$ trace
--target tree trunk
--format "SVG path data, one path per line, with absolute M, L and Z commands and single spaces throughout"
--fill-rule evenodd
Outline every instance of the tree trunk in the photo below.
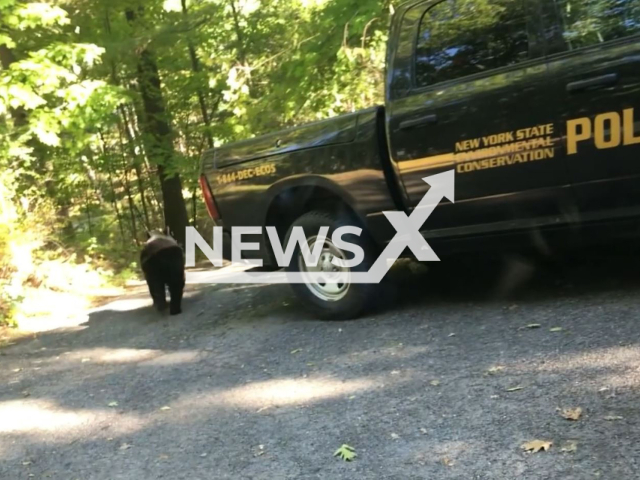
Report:
M 239 15 L 235 4 L 235 0 L 229 0 L 230 5 L 231 7 L 237 41 L 237 46 L 239 58 L 241 63 L 243 67 L 247 66 L 246 62 L 247 58 L 245 47 L 244 38 L 242 30 L 239 19 Z
M 174 153 L 171 128 L 166 114 L 165 103 L 162 95 L 160 78 L 154 55 L 148 46 L 144 46 L 138 55 L 138 82 L 143 102 L 144 116 L 144 121 L 140 122 L 146 133 L 143 138 L 146 152 L 153 163 L 157 165 L 162 191 L 165 222 L 178 242 L 185 245 L 186 228 L 189 223 L 185 202 L 182 193 L 182 182 L 174 167 Z M 129 23 L 133 24 L 136 19 L 136 13 L 131 9 L 127 9 L 126 16 Z
M 136 217 L 136 209 L 129 183 L 129 174 L 130 168 L 127 161 L 124 149 L 125 149 L 121 127 L 119 131 L 120 152 L 122 161 L 123 175 L 123 186 L 128 200 L 130 216 L 131 231 L 137 246 L 140 246 L 140 242 L 138 236 Z
M 138 190 L 143 211 L 146 231 L 150 229 L 150 224 L 144 184 L 142 180 L 139 157 L 136 153 L 134 140 L 132 131 L 131 131 L 124 107 L 120 105 L 120 111 L 122 118 L 121 122 L 119 122 L 119 127 L 122 136 L 122 130 L 126 138 L 129 152 L 130 155 L 133 160 L 133 167 L 135 171 Z
M 108 168 L 108 177 L 111 190 L 111 200 L 116 216 L 121 236 L 122 244 L 124 247 L 127 244 L 123 221 L 118 204 L 115 186 L 111 172 L 111 168 Z
M 211 124 L 209 114 L 206 103 L 206 98 L 202 89 L 199 85 L 196 92 L 200 108 L 203 121 L 206 127 L 205 136 L 208 146 L 210 149 L 214 148 L 214 144 L 210 128 Z M 187 37 L 188 50 L 189 52 L 191 62 L 192 70 L 196 75 L 200 72 L 200 64 L 195 47 L 190 37 Z M 188 15 L 186 0 L 181 0 L 182 10 L 185 19 Z
M 145 145 L 141 140 L 143 136 L 140 128 L 139 121 L 144 115 L 137 102 L 136 102 L 123 107 L 127 114 L 127 116 L 134 140 L 136 141 L 135 146 L 144 151 Z M 159 199 L 158 184 L 152 181 L 151 184 L 147 184 L 150 195 L 148 199 L 150 208 L 151 206 L 152 220 L 153 225 L 159 222 L 162 216 L 162 207 Z M 146 151 L 140 158 L 141 176 L 141 180 L 144 184 L 144 179 L 150 179 L 154 173 L 149 161 Z M 135 90 L 131 85 L 130 90 Z
M 110 159 L 107 150 L 107 146 L 103 135 L 101 131 L 98 132 L 102 154 L 105 160 L 105 165 L 107 170 L 109 185 L 111 192 L 110 199 L 115 212 L 121 236 L 123 246 L 127 245 L 126 237 L 124 229 L 124 224 L 121 213 L 119 208 L 115 183 L 113 177 Z

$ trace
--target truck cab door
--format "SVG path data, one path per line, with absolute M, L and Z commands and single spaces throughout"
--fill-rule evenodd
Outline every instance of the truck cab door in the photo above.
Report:
M 555 4 L 554 14 L 545 18 L 545 26 L 549 40 L 549 67 L 554 89 L 552 101 L 566 137 L 566 160 L 578 203 L 580 220 L 586 222 L 619 217 L 640 215 L 640 108 L 640 1 L 621 1 L 582 0 L 578 2 L 566 0 L 540 0 Z
M 400 12 L 393 32 L 396 44 L 390 46 L 387 110 L 388 138 L 392 162 L 403 183 L 410 206 L 415 208 L 429 188 L 422 178 L 451 169 L 456 169 L 456 204 L 442 203 L 424 225 L 426 237 L 470 235 L 557 223 L 572 199 L 565 165 L 560 158 L 561 133 L 553 122 L 554 106 L 549 103 L 548 72 L 542 47 L 540 18 L 528 0 L 447 0 L 439 2 L 424 2 Z

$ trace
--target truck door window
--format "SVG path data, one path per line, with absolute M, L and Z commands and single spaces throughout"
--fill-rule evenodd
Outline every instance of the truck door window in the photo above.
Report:
M 524 1 L 520 0 L 445 0 L 427 10 L 420 23 L 416 49 L 415 66 L 415 84 L 419 88 L 519 63 L 538 56 L 530 52 L 529 29 Z
M 557 53 L 595 45 L 633 35 L 640 34 L 640 0 L 542 0 L 546 11 L 555 10 L 555 15 L 547 15 L 547 37 L 550 41 L 549 53 Z

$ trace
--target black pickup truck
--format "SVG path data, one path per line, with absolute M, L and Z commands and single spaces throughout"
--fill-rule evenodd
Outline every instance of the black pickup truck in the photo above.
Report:
M 372 259 L 396 233 L 382 211 L 412 211 L 430 188 L 422 178 L 455 169 L 456 203 L 442 202 L 420 231 L 435 249 L 476 249 L 510 239 L 541 246 L 547 235 L 580 231 L 584 239 L 601 230 L 636 233 L 640 224 L 640 113 L 633 110 L 640 105 L 640 0 L 413 0 L 398 8 L 393 17 L 388 46 L 384 105 L 216 148 L 203 154 L 201 183 L 210 215 L 226 230 L 236 226 L 275 226 L 283 239 L 295 224 L 316 235 L 319 225 L 359 224 L 367 233 L 358 240 Z M 376 290 L 374 285 L 324 284 L 293 285 L 298 294 L 324 318 L 349 318 L 362 312 Z M 273 252 L 267 234 L 254 237 L 261 247 L 252 254 L 266 265 L 274 265 Z M 326 253 L 339 257 L 345 253 L 328 243 Z M 289 268 L 293 271 L 302 268 L 295 258 Z

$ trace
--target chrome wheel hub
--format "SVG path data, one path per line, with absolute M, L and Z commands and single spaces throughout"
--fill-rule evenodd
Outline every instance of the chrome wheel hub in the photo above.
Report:
M 349 276 L 350 268 L 334 264 L 335 259 L 338 264 L 342 261 L 347 261 L 344 253 L 327 238 L 324 241 L 317 265 L 313 266 L 306 265 L 302 253 L 299 253 L 298 260 L 299 271 L 303 274 L 313 273 L 313 275 L 308 275 L 306 279 L 306 285 L 313 294 L 325 302 L 338 301 L 345 297 L 349 289 L 350 285 Z M 311 237 L 307 239 L 310 250 L 313 252 L 318 241 L 317 237 Z

